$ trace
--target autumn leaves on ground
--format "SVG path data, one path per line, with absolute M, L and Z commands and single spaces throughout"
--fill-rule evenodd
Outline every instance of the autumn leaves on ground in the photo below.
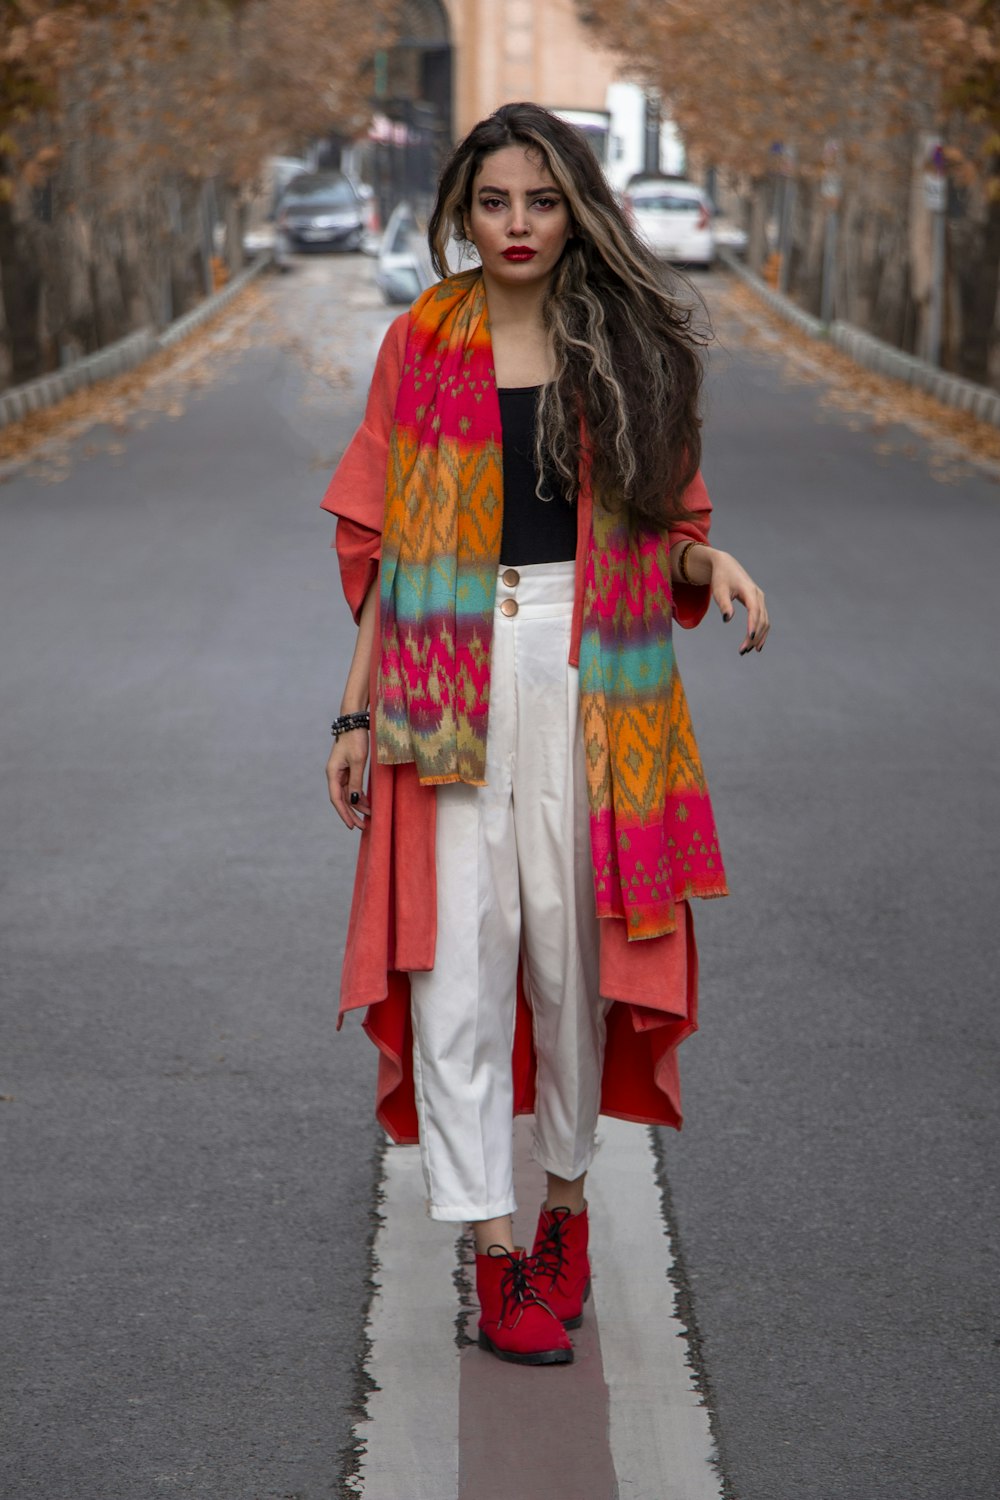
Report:
M 412 28 L 419 0 L 27 0 L 5 0 L 0 43 L 0 389 L 34 379 L 142 327 L 160 328 L 202 301 L 216 276 L 240 269 L 246 206 L 261 186 L 263 159 L 323 143 L 334 165 L 341 145 L 364 138 L 375 110 L 388 107 L 376 66 Z M 948 178 L 942 362 L 947 371 L 1000 388 L 1000 0 L 597 0 L 574 0 L 576 14 L 598 43 L 621 54 L 623 72 L 655 87 L 686 144 L 688 175 L 706 183 L 749 236 L 748 262 L 754 270 L 773 263 L 779 230 L 787 240 L 782 282 L 797 304 L 818 314 L 830 215 L 837 208 L 833 315 L 912 353 L 924 354 L 930 317 L 932 217 L 922 192 L 928 141 L 939 140 Z M 484 27 L 462 30 L 454 18 L 479 12 L 477 0 L 455 0 L 452 16 L 456 92 L 472 46 L 486 45 Z M 990 452 L 967 417 L 925 417 Z M 109 398 L 88 391 L 66 410 L 85 410 Z M 1 452 L 19 452 L 25 433 L 7 433 Z M 34 418 L 25 430 L 38 434 L 60 418 Z M 400 47 L 393 78 L 415 51 Z M 149 371 L 123 378 L 128 389 L 150 378 Z M 798 336 L 783 328 L 781 344 L 793 348 Z M 930 402 L 907 396 L 908 410 Z
M 296 335 L 294 319 L 278 309 L 275 299 L 290 300 L 294 279 L 252 284 L 226 309 L 174 349 L 121 376 L 80 391 L 58 405 L 0 430 L 0 482 L 28 462 L 32 475 L 54 484 L 70 477 L 73 442 L 93 428 L 83 451 L 123 452 L 130 432 L 141 430 L 157 416 L 181 417 L 187 401 L 212 381 L 224 378 L 227 363 L 253 346 L 272 341 L 306 363 L 335 400 L 344 387 L 348 374 L 334 356 L 320 363 L 307 340 Z M 885 431 L 884 451 L 907 446 L 906 429 L 931 442 L 929 462 L 936 477 L 946 481 L 963 477 L 970 463 L 986 463 L 1000 477 L 1000 431 L 895 381 L 865 371 L 839 351 L 797 331 L 764 307 L 747 286 L 722 273 L 703 285 L 714 329 L 715 347 L 724 358 L 728 349 L 745 347 L 781 364 L 786 380 L 817 384 L 825 406 L 846 414 L 849 423 Z

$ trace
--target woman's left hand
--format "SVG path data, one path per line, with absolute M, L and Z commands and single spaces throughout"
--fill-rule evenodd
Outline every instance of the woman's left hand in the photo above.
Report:
M 747 624 L 746 633 L 739 649 L 740 656 L 762 649 L 769 631 L 769 619 L 764 594 L 736 558 L 726 552 L 711 548 L 705 548 L 710 556 L 712 593 L 725 621 L 731 620 L 734 612 L 734 600 L 739 600 L 747 609 Z

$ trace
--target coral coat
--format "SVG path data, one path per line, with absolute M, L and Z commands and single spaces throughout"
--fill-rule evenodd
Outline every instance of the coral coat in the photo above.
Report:
M 433 968 L 437 917 L 435 858 L 436 788 L 419 784 L 413 764 L 379 765 L 373 755 L 369 773 L 370 818 L 362 831 L 342 975 L 339 1027 L 348 1011 L 366 1006 L 365 1029 L 379 1049 L 376 1114 L 396 1142 L 416 1142 L 408 972 Z M 600 979 L 602 996 L 616 1002 L 609 1010 L 601 1112 L 632 1121 L 681 1127 L 677 1048 L 697 1025 L 697 956 L 689 903 L 677 904 L 678 930 L 663 937 L 628 943 L 623 920 L 605 919 L 600 922 Z M 321 505 L 339 518 L 335 540 L 345 594 L 356 619 L 376 575 L 380 557 L 388 447 L 407 334 L 408 313 L 394 320 L 380 348 L 363 420 L 331 479 Z M 534 1098 L 535 1065 L 530 1014 L 519 976 L 513 1061 L 517 1112 L 531 1112 Z M 582 621 L 583 571 L 592 505 L 589 488 L 582 487 L 578 502 L 577 578 L 570 664 L 577 665 Z M 683 538 L 707 541 L 712 506 L 699 474 L 683 498 L 694 518 L 671 527 L 671 545 Z M 696 626 L 708 608 L 709 588 L 676 585 L 673 617 L 684 627 Z M 379 643 L 377 624 L 371 670 L 370 703 L 374 703 Z

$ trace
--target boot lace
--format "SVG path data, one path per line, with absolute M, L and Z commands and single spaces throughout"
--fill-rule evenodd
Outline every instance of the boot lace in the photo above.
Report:
M 532 1283 L 532 1262 L 525 1256 L 517 1256 L 499 1246 L 490 1247 L 491 1256 L 499 1249 L 503 1253 L 494 1257 L 506 1259 L 507 1265 L 501 1275 L 500 1287 L 502 1302 L 500 1322 L 511 1329 L 516 1326 L 526 1308 L 535 1304 L 550 1312 L 547 1304 Z M 512 1318 L 508 1324 L 508 1313 Z
M 570 1208 L 558 1207 L 551 1210 L 551 1222 L 533 1257 L 534 1266 L 538 1274 L 545 1278 L 554 1286 L 563 1274 L 568 1262 L 568 1252 L 564 1237 L 564 1224 L 571 1216 Z

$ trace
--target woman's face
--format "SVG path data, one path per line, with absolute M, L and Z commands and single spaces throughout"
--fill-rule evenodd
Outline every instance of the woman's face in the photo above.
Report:
M 569 209 L 539 151 L 513 144 L 485 157 L 473 179 L 471 202 L 466 218 L 466 235 L 477 247 L 485 274 L 501 284 L 512 286 L 536 284 L 549 278 L 559 260 L 572 231 Z

